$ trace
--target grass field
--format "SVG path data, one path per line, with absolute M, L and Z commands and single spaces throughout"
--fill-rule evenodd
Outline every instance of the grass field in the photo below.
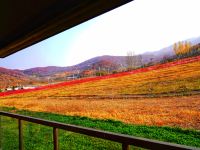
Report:
M 9 111 L 30 116 L 37 117 L 49 120 L 59 121 L 60 122 L 78 125 L 119 133 L 142 137 L 164 141 L 169 142 L 196 147 L 200 147 L 200 132 L 198 131 L 178 128 L 162 127 L 153 126 L 137 125 L 132 125 L 123 123 L 119 121 L 109 120 L 104 120 L 92 119 L 85 117 L 78 117 L 54 114 L 50 113 L 39 112 L 35 112 L 20 110 L 13 108 L 1 108 L 5 111 Z M 114 150 L 121 149 L 121 145 L 117 143 L 99 139 L 60 130 L 59 133 L 59 146 L 61 150 L 68 149 L 72 150 L 76 149 L 95 150 L 93 149 L 100 150 L 105 149 Z M 24 144 L 26 150 L 46 150 L 53 149 L 52 140 L 52 129 L 48 127 L 43 126 L 25 122 L 23 126 L 24 130 Z M 18 142 L 16 138 L 18 136 L 17 131 L 17 121 L 6 117 L 2 117 L 2 123 L 3 131 L 2 129 L 3 137 L 3 149 L 10 150 L 18 149 Z
M 52 84 L 45 86 L 41 86 L 34 89 L 22 90 L 3 92 L 0 93 L 0 97 L 11 95 L 21 94 L 34 91 L 42 91 L 50 89 L 58 89 L 59 87 L 63 87 L 81 84 L 82 83 L 86 83 L 91 82 L 96 83 L 96 81 L 99 81 L 107 79 L 109 81 L 113 81 L 109 79 L 118 79 L 122 79 L 121 83 L 120 81 L 118 82 L 121 88 L 128 88 L 124 85 L 126 82 L 125 78 L 123 79 L 124 76 L 128 76 L 128 79 L 130 79 L 131 75 L 141 74 L 142 73 L 146 75 L 145 73 L 150 72 L 155 72 L 160 73 L 160 70 L 162 70 L 175 67 L 172 71 L 176 71 L 174 72 L 170 72 L 166 71 L 166 75 L 167 74 L 171 75 L 167 77 L 170 77 L 174 75 L 174 76 L 179 77 L 180 72 L 188 74 L 188 70 L 191 73 L 190 71 L 194 72 L 198 71 L 199 67 L 198 61 L 199 63 L 200 61 L 200 56 L 196 56 L 198 57 L 184 58 L 186 59 L 177 60 L 175 61 L 162 64 L 157 64 L 153 66 L 137 69 L 127 72 L 123 72 L 115 74 L 106 75 L 106 76 L 97 77 L 85 78 L 77 80 L 70 81 L 68 82 L 64 82 L 56 84 Z M 155 85 L 152 85 L 149 80 L 147 83 L 150 86 L 146 87 L 151 93 L 152 91 L 152 87 Z M 184 88 L 186 87 L 180 85 L 180 90 L 178 92 L 181 90 L 184 94 L 188 87 Z M 132 87 L 136 85 L 131 85 L 136 80 L 126 80 L 130 83 L 127 84 Z M 116 87 L 117 85 L 115 80 L 112 87 L 112 84 L 111 86 L 112 90 L 114 86 Z M 156 76 L 158 79 L 164 75 L 156 75 L 155 78 Z M 168 76 L 164 76 L 165 81 L 169 80 L 170 79 L 166 77 Z M 194 64 L 191 69 L 190 65 L 187 64 Z M 110 84 L 103 84 L 104 87 Z M 144 80 L 150 78 L 140 78 Z M 193 81 L 194 75 L 191 76 L 191 77 Z M 139 78 L 136 78 L 137 83 Z M 183 69 L 183 71 L 182 71 L 178 69 Z M 177 91 L 171 91 L 171 92 L 175 92 Z M 133 82 L 129 82 L 129 81 L 133 81 Z M 170 91 L 166 91 L 169 93 Z M 155 94 L 158 95 L 158 93 Z M 179 72 L 178 74 L 176 73 Z M 154 75 L 156 74 L 151 74 Z
M 20 109 L 24 109 L 34 111 L 52 112 L 54 113 L 75 116 L 85 116 L 93 118 L 106 119 L 110 119 L 119 120 L 127 123 L 134 124 L 140 124 L 162 126 L 169 126 L 187 128 L 200 129 L 200 96 L 192 96 L 188 97 L 184 97 L 160 98 L 133 99 L 124 100 L 120 99 L 110 100 L 111 99 L 91 100 L 81 99 L 77 100 L 55 99 L 48 98 L 44 99 L 31 99 L 27 98 L 16 100 L 17 99 L 5 100 L 1 101 L 1 105 L 9 107 L 15 107 Z
M 200 129 L 200 65 L 200 61 L 192 62 L 156 70 L 123 76 L 115 78 L 111 78 L 72 85 L 26 93 L 1 97 L 0 106 L 13 107 L 35 111 L 40 111 L 57 113 L 67 115 L 85 116 L 94 118 L 105 119 L 113 119 L 132 124 L 139 124 L 163 126 L 176 126 L 186 128 Z
M 16 94 L 14 92 L 5 96 L 0 96 L 0 109 L 22 114 L 61 122 L 89 127 L 115 132 L 164 141 L 193 146 L 200 147 L 200 61 L 195 61 L 173 64 L 172 65 L 164 64 L 165 67 L 157 67 L 157 69 L 146 68 L 146 71 L 134 71 L 138 73 L 127 73 L 120 75 L 96 79 L 82 83 L 78 81 L 73 81 L 70 83 L 65 83 L 61 86 L 56 86 L 53 88 L 47 88 Z M 61 131 L 59 133 L 60 149 L 105 149 L 121 149 L 121 145 L 116 143 L 77 134 L 70 132 Z M 42 126 L 29 123 L 24 123 L 25 149 L 31 149 L 41 150 L 52 149 L 52 129 L 47 127 Z M 16 120 L 3 117 L 2 126 L 3 124 L 3 149 L 10 150 L 17 149 L 17 124 Z
M 137 73 L 115 78 L 111 78 L 89 82 L 82 84 L 78 84 L 67 86 L 63 86 L 56 88 L 49 89 L 32 92 L 24 93 L 17 95 L 11 95 L 8 97 L 23 98 L 29 97 L 32 98 L 36 97 L 41 98 L 45 97 L 60 98 L 64 98 L 82 96 L 100 96 L 98 97 L 105 96 L 109 96 L 113 97 L 120 95 L 150 95 L 165 94 L 169 95 L 175 93 L 184 95 L 184 93 L 189 93 L 193 91 L 200 91 L 200 61 L 195 62 L 189 63 L 166 68 L 163 69 L 153 70 L 147 72 Z M 1 97 L 2 100 L 5 97 Z

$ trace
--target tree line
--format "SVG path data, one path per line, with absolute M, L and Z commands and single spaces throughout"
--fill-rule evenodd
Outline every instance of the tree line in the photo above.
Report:
M 162 60 L 159 62 L 163 63 L 168 62 L 179 59 L 190 57 L 196 56 L 200 55 L 200 43 L 195 45 L 192 45 L 191 42 L 185 41 L 181 41 L 183 42 L 178 42 L 173 44 L 173 50 L 175 54 L 175 55 L 170 57 L 168 56 L 164 56 Z

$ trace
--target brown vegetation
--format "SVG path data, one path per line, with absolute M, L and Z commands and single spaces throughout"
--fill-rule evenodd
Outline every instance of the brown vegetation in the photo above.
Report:
M 177 126 L 187 128 L 191 128 L 200 129 L 200 96 L 198 92 L 200 91 L 200 61 L 189 63 L 161 69 L 118 77 L 99 80 L 68 86 L 64 86 L 52 89 L 43 90 L 20 94 L 3 97 L 0 98 L 0 106 L 15 107 L 21 109 L 26 109 L 34 111 L 40 111 L 71 115 L 85 116 L 95 118 L 120 120 L 127 123 L 136 124 L 156 125 L 161 126 Z M 132 98 L 127 99 L 127 96 L 134 96 L 137 95 L 149 95 L 149 97 Z M 179 96 L 174 97 L 173 93 L 179 93 Z M 164 93 L 168 97 L 162 97 Z M 196 96 L 191 93 L 197 92 Z M 184 96 L 186 94 L 194 96 Z M 155 98 L 148 98 L 153 96 Z
M 91 100 L 81 99 L 77 100 L 55 99 L 50 98 L 46 97 L 36 98 L 31 99 L 27 97 L 28 98 L 6 98 L 0 102 L 0 106 L 15 107 L 21 109 L 27 109 L 33 111 L 39 111 L 55 113 L 67 115 L 80 116 L 85 116 L 94 118 L 105 119 L 113 119 L 122 121 L 127 123 L 136 124 L 141 124 L 161 126 L 176 126 L 180 127 L 189 128 L 200 129 L 200 96 L 192 96 L 188 97 L 182 97 L 160 98 L 132 99 L 125 99 L 111 100 L 113 99 L 95 100 L 96 99 Z

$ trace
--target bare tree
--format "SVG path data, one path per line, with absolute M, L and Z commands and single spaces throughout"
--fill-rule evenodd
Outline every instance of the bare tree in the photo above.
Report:
M 142 55 L 138 55 L 134 57 L 136 57 L 136 67 L 139 67 L 143 65 L 142 60 Z
M 133 51 L 128 51 L 127 53 L 126 60 L 127 70 L 136 69 L 134 68 L 138 67 L 142 65 L 142 56 L 141 55 L 137 55 L 137 57 Z
M 127 52 L 126 61 L 127 69 L 129 70 L 134 68 L 134 52 L 133 51 L 129 51 Z

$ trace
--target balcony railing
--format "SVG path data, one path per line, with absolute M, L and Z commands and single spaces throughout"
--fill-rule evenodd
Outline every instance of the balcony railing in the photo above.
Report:
M 18 129 L 19 137 L 18 135 L 19 141 L 19 150 L 23 150 L 23 121 L 31 122 L 34 123 L 51 127 L 53 128 L 53 140 L 54 150 L 58 150 L 59 149 L 58 136 L 58 129 L 61 129 L 69 131 L 86 135 L 93 137 L 104 139 L 120 143 L 122 144 L 122 149 L 124 150 L 128 150 L 130 149 L 130 145 L 132 145 L 143 148 L 150 149 L 171 150 L 200 150 L 200 149 L 193 147 L 185 146 L 177 144 L 167 143 L 169 142 L 164 142 L 142 138 L 126 135 L 120 134 L 89 128 L 73 125 L 61 123 L 53 121 L 50 121 L 32 117 L 25 116 L 23 115 L 15 114 L 7 112 L 0 111 L 0 117 L 3 116 L 14 118 L 18 120 Z

